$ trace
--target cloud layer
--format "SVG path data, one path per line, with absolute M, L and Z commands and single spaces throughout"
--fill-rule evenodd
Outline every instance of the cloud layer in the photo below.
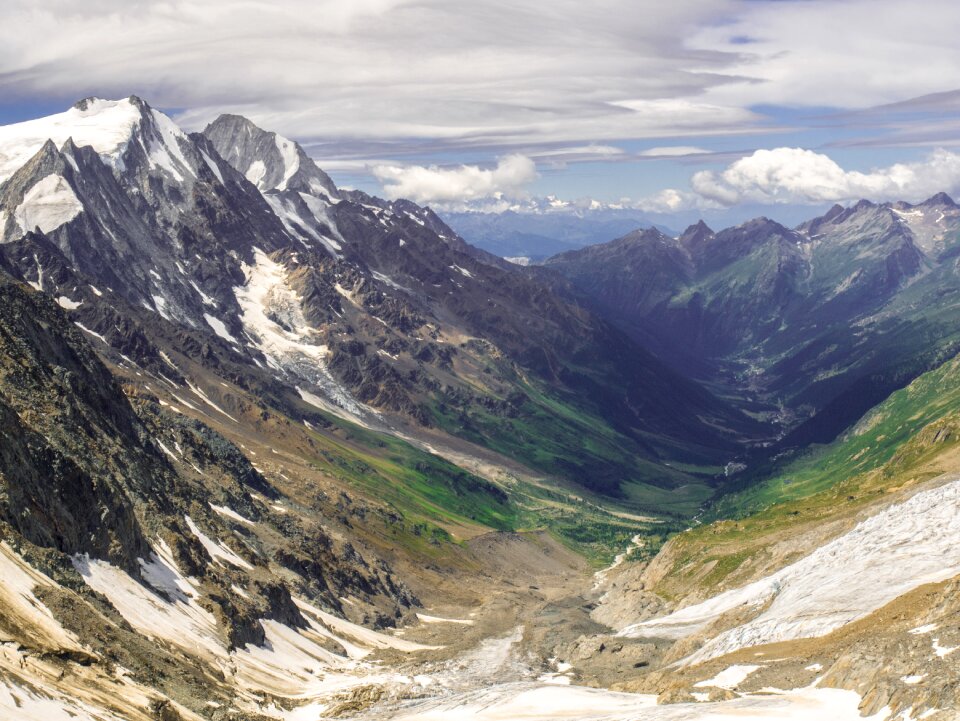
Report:
M 451 142 L 497 146 L 667 135 L 712 124 L 719 133 L 753 117 L 749 111 L 699 103 L 698 94 L 726 80 L 722 67 L 735 57 L 691 48 L 683 40 L 693 31 L 730 13 L 738 0 L 599 0 L 593 3 L 559 0 L 547 4 L 533 0 L 308 0 L 189 1 L 105 0 L 77 3 L 66 0 L 7 0 L 0 30 L 0 92 L 6 97 L 81 97 L 88 94 L 123 96 L 136 92 L 161 107 L 184 108 L 183 120 L 198 127 L 222 110 L 245 113 L 261 124 L 302 140 L 316 138 L 430 139 L 439 144 Z
M 834 127 L 837 137 L 809 144 L 865 146 L 889 141 L 902 146 L 960 144 L 960 132 L 952 118 L 960 101 L 953 83 L 960 85 L 960 50 L 953 30 L 960 25 L 960 4 L 946 0 L 676 0 L 551 0 L 203 0 L 88 0 L 5 0 L 0 28 L 0 106 L 20 101 L 48 107 L 92 94 L 115 97 L 138 93 L 156 106 L 173 109 L 183 125 L 196 130 L 221 112 L 237 112 L 299 141 L 337 167 L 375 173 L 389 191 L 438 202 L 459 191 L 459 200 L 522 192 L 534 169 L 514 158 L 506 167 L 433 168 L 430 163 L 467 151 L 470 160 L 520 155 L 553 172 L 577 163 L 636 162 L 638 177 L 671 156 L 684 163 L 719 162 L 704 151 L 728 136 L 726 152 L 770 144 L 763 133 Z M 866 173 L 846 171 L 822 154 L 780 148 L 756 153 L 722 171 L 706 170 L 694 176 L 690 189 L 664 190 L 640 202 L 661 208 L 737 202 L 816 202 L 817 198 L 889 197 L 953 179 L 953 158 L 949 154 Z M 829 119 L 801 117 L 803 108 L 819 114 L 828 108 Z M 587 172 L 577 194 L 593 194 Z M 786 137 L 773 144 L 803 144 L 810 139 Z M 900 103 L 879 112 L 867 109 L 884 103 Z M 632 192 L 628 182 L 616 195 Z M 929 94 L 914 104 L 900 102 Z

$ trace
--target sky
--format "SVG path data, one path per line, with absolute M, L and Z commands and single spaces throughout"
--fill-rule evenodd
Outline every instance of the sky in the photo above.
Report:
M 664 217 L 717 213 L 784 217 L 858 199 L 919 201 L 940 191 L 960 194 L 960 3 L 938 0 L 565 0 L 86 0 L 0 0 L 0 124 L 61 111 L 80 98 L 140 96 L 195 131 L 223 112 L 239 113 L 300 143 L 339 183 L 389 197 L 406 197 L 438 208 L 499 210 L 536 205 L 537 199 L 552 195 L 575 204 L 634 208 Z

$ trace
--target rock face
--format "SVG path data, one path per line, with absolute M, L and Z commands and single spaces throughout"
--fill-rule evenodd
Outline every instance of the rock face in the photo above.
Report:
M 308 602 L 343 615 L 343 598 L 350 598 L 362 621 L 392 624 L 418 602 L 383 560 L 343 539 L 338 521 L 276 511 L 282 493 L 251 465 L 239 448 L 206 424 L 169 412 L 146 387 L 121 386 L 89 344 L 103 342 L 79 323 L 71 322 L 55 301 L 0 271 L 0 526 L 4 588 L 0 605 L 0 635 L 20 650 L 0 656 L 0 673 L 5 687 L 17 698 L 24 688 L 77 714 L 110 709 L 126 718 L 154 718 L 153 709 L 168 703 L 193 719 L 188 707 L 199 708 L 212 696 L 235 693 L 243 681 L 204 665 L 251 645 L 264 646 L 275 626 L 296 633 L 310 625 L 301 609 Z M 125 692 L 110 694 L 113 662 L 130 670 Z M 46 667 L 38 668 L 29 657 L 46 653 Z M 346 651 L 332 639 L 328 648 L 345 657 Z M 49 677 L 72 679 L 46 686 Z
M 224 160 L 240 172 L 261 191 L 269 190 L 302 192 L 317 196 L 326 195 L 330 200 L 340 199 L 340 194 L 330 177 L 319 168 L 297 143 L 272 132 L 264 131 L 242 116 L 232 115 L 222 115 L 204 129 L 203 133 Z

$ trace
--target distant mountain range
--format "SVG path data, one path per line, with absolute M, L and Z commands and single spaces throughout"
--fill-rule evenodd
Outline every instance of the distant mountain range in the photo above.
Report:
M 468 242 L 501 257 L 512 258 L 525 258 L 535 262 L 559 253 L 607 241 L 639 228 L 655 227 L 668 234 L 674 234 L 669 228 L 651 222 L 643 212 L 629 209 L 593 208 L 580 209 L 566 204 L 556 207 L 548 197 L 542 202 L 524 206 L 522 210 L 507 210 L 503 212 L 443 212 L 442 217 Z
M 838 206 L 792 230 L 763 217 L 716 233 L 701 222 L 673 239 L 656 230 L 638 230 L 614 241 L 553 256 L 543 266 L 572 282 L 583 302 L 614 319 L 637 340 L 708 385 L 777 405 L 796 420 L 810 418 L 784 441 L 801 445 L 814 441 L 828 441 L 875 403 L 959 349 L 956 260 L 960 246 L 960 209 L 942 193 L 918 205 L 860 203 L 848 208 Z

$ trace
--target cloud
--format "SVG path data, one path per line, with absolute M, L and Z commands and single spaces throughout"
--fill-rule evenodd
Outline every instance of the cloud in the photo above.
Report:
M 956 29 L 960 23 L 960 5 L 952 0 L 918 0 L 909 4 L 898 0 L 789 0 L 774 2 L 747 2 L 727 22 L 702 26 L 687 39 L 691 47 L 723 54 L 738 52 L 738 60 L 724 68 L 726 73 L 750 79 L 743 82 L 717 85 L 708 90 L 703 101 L 745 108 L 758 104 L 803 107 L 863 108 L 956 88 L 960 60 L 960 45 L 956 41 Z
M 702 197 L 688 191 L 683 191 L 675 189 L 665 189 L 655 194 L 630 203 L 630 206 L 646 212 L 665 214 L 669 214 L 698 208 L 715 207 L 715 204 Z
M 655 147 L 647 149 L 638 153 L 640 157 L 679 157 L 691 155 L 706 154 L 712 153 L 711 151 L 695 146 L 664 146 L 662 147 Z
M 953 193 L 960 187 L 960 155 L 943 149 L 933 152 L 921 161 L 895 164 L 865 172 L 845 170 L 827 155 L 804 149 L 783 147 L 770 150 L 759 150 L 734 162 L 721 172 L 705 170 L 694 174 L 691 180 L 692 190 L 703 199 L 727 206 L 745 202 L 768 204 L 841 202 L 865 198 L 878 201 L 893 200 L 919 201 L 942 191 Z
M 375 0 L 247 0 L 168 0 L 162 3 L 145 0 L 5 0 L 0 28 L 0 97 L 5 104 L 19 98 L 46 104 L 92 95 L 119 97 L 137 93 L 158 107 L 181 109 L 177 120 L 198 129 L 220 112 L 237 112 L 295 139 L 380 139 L 399 145 L 428 138 L 433 149 L 479 147 L 528 153 L 547 143 L 582 145 L 613 139 L 683 135 L 693 132 L 740 132 L 755 116 L 747 109 L 705 104 L 698 99 L 703 90 L 731 81 L 724 70 L 739 54 L 691 49 L 684 41 L 694 29 L 734 13 L 741 0 L 599 0 L 593 4 L 575 0 Z
M 480 199 L 522 195 L 526 186 L 538 177 L 535 162 L 525 155 L 514 154 L 499 158 L 497 166 L 491 169 L 484 169 L 476 165 L 464 165 L 454 168 L 384 165 L 373 168 L 374 175 L 383 185 L 385 193 L 389 198 L 406 198 L 422 203 L 432 203 L 444 205 L 459 204 Z

